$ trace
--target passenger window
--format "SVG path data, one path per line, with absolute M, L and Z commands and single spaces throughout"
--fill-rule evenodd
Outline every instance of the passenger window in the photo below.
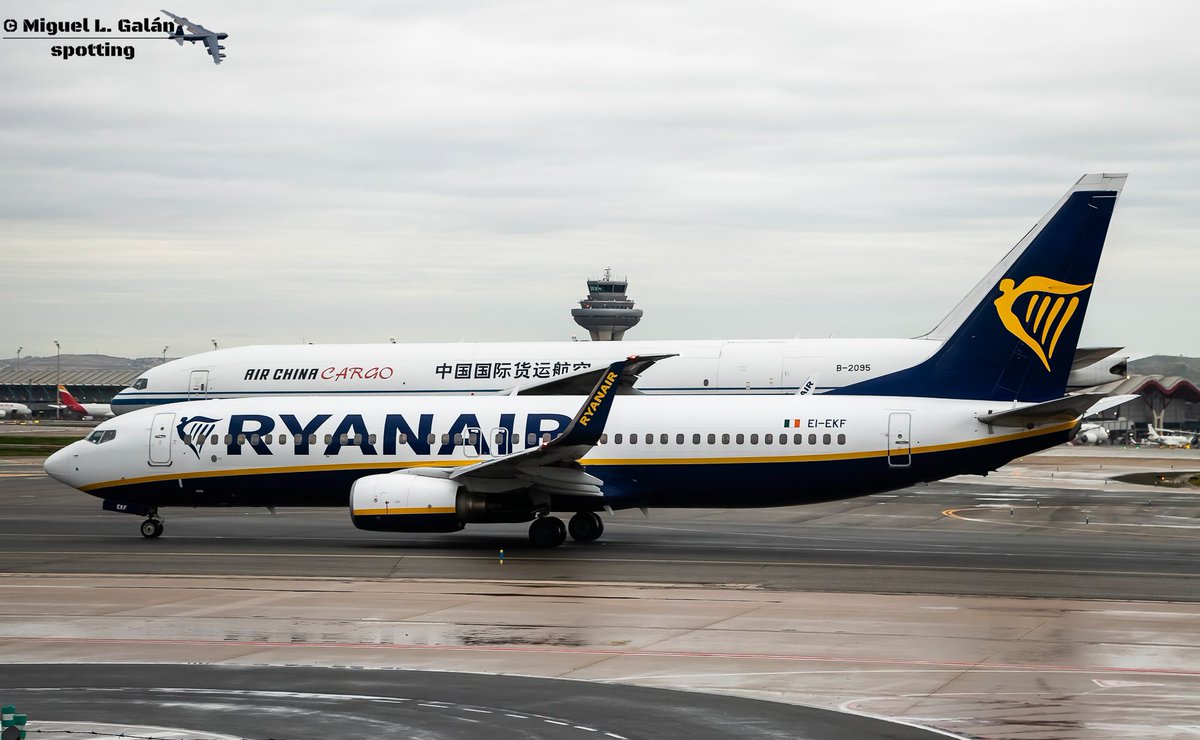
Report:
M 832 439 L 830 434 L 826 433 L 822 435 L 822 444 L 826 445 L 830 445 Z
M 368 443 L 371 445 L 375 445 L 377 440 L 377 435 L 373 433 L 368 436 Z
M 707 440 L 708 444 L 713 445 L 716 443 L 716 435 L 711 433 L 707 435 Z
M 638 440 L 638 435 L 635 433 L 631 433 L 629 436 L 629 444 L 637 444 Z
M 721 437 L 722 444 L 729 444 L 730 440 L 730 435 L 727 433 L 723 433 Z
M 759 434 L 750 434 L 750 445 L 757 445 L 759 441 Z
M 401 444 L 407 444 L 407 434 L 402 432 L 398 434 L 398 442 Z
M 694 433 L 692 437 L 692 445 L 699 445 L 701 442 L 701 435 L 698 433 Z
M 317 436 L 315 433 L 309 435 L 309 444 L 314 446 L 317 442 Z
M 683 445 L 685 440 L 685 434 L 676 434 L 676 445 Z
M 215 434 L 213 434 L 210 440 L 210 444 L 214 446 L 218 444 L 219 440 L 219 436 Z
M 278 445 L 283 446 L 287 444 L 287 434 L 278 434 Z
M 260 444 L 262 437 L 257 433 L 253 433 L 250 437 L 250 441 L 251 445 L 256 446 Z
M 240 446 L 246 443 L 246 434 L 239 434 L 237 437 L 237 444 Z
M 745 440 L 745 435 L 741 433 L 738 433 L 735 438 L 736 444 L 740 445 L 744 444 Z
M 645 441 L 648 445 L 654 443 L 654 436 L 651 432 L 645 435 Z
M 708 387 L 709 385 L 709 379 L 705 378 L 703 381 L 703 385 L 704 387 Z
M 264 443 L 268 445 L 272 444 L 274 438 L 272 434 L 266 434 L 263 439 Z
M 614 434 L 614 443 L 618 445 L 622 444 L 623 435 L 620 433 Z
M 551 441 L 551 437 L 550 433 L 546 432 L 548 433 L 543 433 L 542 438 L 542 443 L 545 444 L 549 443 Z
M 846 445 L 846 434 L 837 434 L 837 445 Z
M 436 443 L 436 435 L 432 432 L 427 435 L 427 444 L 431 445 Z
M 450 441 L 448 432 L 441 435 L 441 441 L 442 445 L 447 445 Z
M 764 435 L 764 444 L 773 444 L 774 440 L 773 434 L 768 433 Z
M 779 434 L 779 444 L 786 445 L 788 440 L 788 434 Z
M 527 446 L 533 447 L 536 443 L 536 434 L 530 431 L 527 436 Z
M 607 444 L 608 441 L 608 437 L 607 433 L 602 433 L 599 439 L 599 443 L 602 445 Z
M 808 435 L 808 444 L 813 445 L 817 445 L 817 435 L 814 433 Z M 802 435 L 797 435 L 798 438 Z
M 330 434 L 325 434 L 324 437 L 324 444 L 328 445 L 332 443 L 332 435 Z
M 233 444 L 233 439 L 232 435 L 227 433 L 224 437 L 224 444 L 229 445 Z

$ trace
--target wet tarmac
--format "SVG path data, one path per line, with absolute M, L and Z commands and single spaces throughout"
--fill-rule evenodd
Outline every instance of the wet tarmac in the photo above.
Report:
M 1200 456 L 1065 450 L 1023 461 L 979 484 L 967 479 L 852 501 L 769 511 L 620 513 L 608 521 L 604 542 L 540 552 L 524 546 L 524 527 L 479 527 L 455 535 L 382 537 L 353 529 L 342 512 L 326 510 L 168 512 L 168 534 L 146 542 L 136 534 L 137 519 L 99 512 L 98 502 L 47 480 L 29 463 L 0 464 L 0 494 L 10 532 L 0 543 L 0 646 L 4 664 L 107 663 L 351 666 L 578 679 L 592 683 L 685 689 L 879 715 L 976 738 L 1181 737 L 1200 730 L 1200 491 L 1106 483 L 1107 476 L 1154 469 L 1200 469 Z M 41 675 L 65 681 L 75 669 L 50 666 Z

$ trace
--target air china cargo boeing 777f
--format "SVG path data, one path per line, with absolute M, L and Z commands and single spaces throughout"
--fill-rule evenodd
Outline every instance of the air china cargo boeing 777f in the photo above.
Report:
M 87 438 L 52 455 L 44 465 L 50 476 L 104 500 L 105 509 L 145 515 L 141 533 L 154 538 L 163 532 L 161 506 L 346 506 L 356 527 L 379 531 L 456 531 L 468 524 L 531 521 L 530 538 L 537 546 L 561 545 L 568 530 L 554 512 L 574 512 L 568 531 L 578 541 L 594 540 L 603 531 L 598 511 L 638 507 L 728 507 L 789 505 L 852 497 L 966 473 L 985 474 L 1016 457 L 1070 440 L 1082 416 L 1131 398 L 1063 394 L 1106 234 L 1124 176 L 1104 176 L 1081 181 L 969 306 L 959 326 L 928 359 L 904 369 L 818 395 L 762 396 L 650 396 L 626 392 L 650 366 L 678 361 L 676 357 L 629 358 L 598 370 L 581 370 L 567 381 L 589 380 L 587 395 L 404 397 L 325 396 L 207 400 L 136 411 L 104 422 Z
M 120 413 L 179 401 L 255 396 L 270 397 L 371 395 L 378 397 L 433 394 L 456 395 L 509 393 L 587 369 L 597 370 L 628 355 L 677 355 L 677 359 L 651 367 L 637 384 L 642 393 L 714 395 L 735 394 L 766 395 L 827 392 L 910 368 L 929 359 L 962 324 L 971 308 L 984 297 L 1073 192 L 1121 187 L 1119 176 L 1088 175 L 1081 179 L 932 332 L 914 339 L 816 339 L 583 342 L 529 342 L 252 346 L 221 349 L 174 360 L 149 370 L 112 400 L 113 412 Z M 1096 372 L 1071 378 L 1071 386 L 1091 386 L 1113 380 L 1120 376 Z M 1081 364 L 1089 365 L 1102 358 L 1094 356 Z

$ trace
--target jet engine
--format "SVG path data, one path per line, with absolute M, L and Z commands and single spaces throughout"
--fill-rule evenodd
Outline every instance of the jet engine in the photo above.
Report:
M 1104 428 L 1097 425 L 1092 425 L 1085 428 L 1081 429 L 1075 437 L 1073 441 L 1075 445 L 1097 445 L 1109 442 L 1109 432 Z
M 453 532 L 463 528 L 464 522 L 458 515 L 458 501 L 460 494 L 469 495 L 460 484 L 447 478 L 419 476 L 405 473 L 369 475 L 356 481 L 351 489 L 350 502 L 352 522 L 359 529 L 379 531 L 426 532 Z
M 351 522 L 360 529 L 375 531 L 414 532 L 454 532 L 462 529 L 466 523 L 526 522 L 534 518 L 536 508 L 526 490 L 489 496 L 469 490 L 457 481 L 436 475 L 398 472 L 365 476 L 354 483 L 350 496 Z

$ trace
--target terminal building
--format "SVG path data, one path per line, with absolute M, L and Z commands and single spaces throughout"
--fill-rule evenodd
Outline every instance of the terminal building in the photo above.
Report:
M 643 311 L 634 307 L 634 302 L 626 297 L 628 283 L 627 279 L 617 279 L 612 277 L 610 268 L 606 268 L 602 277 L 598 279 L 588 280 L 588 297 L 580 301 L 580 307 L 572 310 L 572 316 L 578 325 L 588 330 L 592 341 L 618 341 L 622 339 L 626 331 L 636 325 L 643 315 Z

